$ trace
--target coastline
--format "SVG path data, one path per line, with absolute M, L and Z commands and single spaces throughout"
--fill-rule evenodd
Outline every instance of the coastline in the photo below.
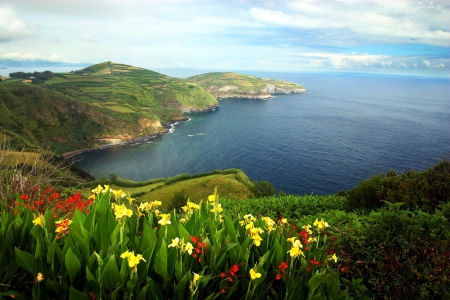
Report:
M 164 131 L 152 135 L 137 137 L 130 139 L 114 141 L 114 142 L 96 147 L 77 150 L 66 152 L 60 155 L 64 159 L 68 159 L 79 154 L 87 152 L 94 151 L 117 145 L 130 145 L 143 143 L 148 142 L 160 136 L 162 136 L 173 131 L 173 127 L 182 122 L 187 122 L 191 120 L 184 116 L 184 118 L 180 120 L 171 120 L 166 122 L 162 124 Z M 215 111 L 219 109 L 219 105 L 208 106 L 208 107 L 204 109 L 193 109 L 185 107 L 181 110 L 185 113 L 206 112 L 210 112 Z
M 158 137 L 166 134 L 171 132 L 174 126 L 175 126 L 181 122 L 187 122 L 191 120 L 185 116 L 183 119 L 175 121 L 169 121 L 163 124 L 164 131 L 156 134 L 140 137 L 132 138 L 134 139 L 121 140 L 117 142 L 114 142 L 96 147 L 77 150 L 66 152 L 60 155 L 64 159 L 68 159 L 79 154 L 87 152 L 94 151 L 98 150 L 117 145 L 130 145 L 143 143 L 148 142 Z

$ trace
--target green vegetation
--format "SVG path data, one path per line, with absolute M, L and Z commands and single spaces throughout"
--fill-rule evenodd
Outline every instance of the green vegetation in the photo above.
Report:
M 194 76 L 186 79 L 191 82 L 201 86 L 217 98 L 228 98 L 232 97 L 253 98 L 268 98 L 271 94 L 282 93 L 293 93 L 306 92 L 303 86 L 285 81 L 260 78 L 254 76 L 225 72 L 215 72 Z
M 193 110 L 206 110 L 218 106 L 217 100 L 202 88 L 179 79 L 136 67 L 107 62 L 70 73 L 61 73 L 43 72 L 25 73 L 21 72 L 11 73 L 11 77 L 2 81 L 0 85 L 0 130 L 2 134 L 15 139 L 11 145 L 24 146 L 35 149 L 49 143 L 52 150 L 59 154 L 75 150 L 101 146 L 113 139 L 123 141 L 163 133 L 167 122 L 184 119 L 183 112 Z M 21 80 L 33 77 L 31 84 L 22 84 Z

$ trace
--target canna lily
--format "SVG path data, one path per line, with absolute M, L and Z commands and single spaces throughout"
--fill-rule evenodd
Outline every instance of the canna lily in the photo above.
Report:
M 161 224 L 163 226 L 167 226 L 165 225 L 171 224 L 170 218 L 170 214 L 161 214 L 161 218 L 158 222 L 158 224 Z
M 127 258 L 128 260 L 129 267 L 134 269 L 134 272 L 137 272 L 137 265 L 139 264 L 140 260 L 146 261 L 142 256 L 141 254 L 134 255 L 134 250 L 133 252 L 129 252 L 128 249 L 126 252 L 122 253 L 120 257 L 123 258 Z
M 221 204 L 216 204 L 218 205 L 214 205 L 214 207 L 211 211 L 211 212 L 216 213 L 216 212 L 219 213 L 223 211 L 223 207 L 222 209 Z
M 45 223 L 45 219 L 44 215 L 40 214 L 39 214 L 36 219 L 32 221 L 34 225 L 37 225 L 43 227 Z
M 196 285 L 198 280 L 201 278 L 201 275 L 197 274 L 198 273 L 193 273 L 194 275 L 193 280 L 193 284 Z
M 55 222 L 56 227 L 55 232 L 59 235 L 55 236 L 58 238 L 61 236 L 58 234 L 63 234 L 61 235 L 68 234 L 69 232 L 69 227 L 72 222 L 72 220 L 66 219 L 58 221 Z
M 322 219 L 323 220 L 319 221 L 318 220 L 317 218 L 313 224 L 315 226 L 316 226 L 319 231 L 324 228 L 327 227 L 329 227 L 329 224 Z
M 125 208 L 127 207 L 123 204 L 121 205 L 114 205 L 114 208 L 115 216 L 117 220 L 121 220 L 125 217 L 131 217 L 133 213 L 132 210 Z
M 303 252 L 301 251 L 299 247 L 293 247 L 287 252 L 291 255 L 290 256 L 294 258 L 299 256 L 302 255 L 304 256 Z
M 169 247 L 174 247 L 178 248 L 179 246 L 180 239 L 177 237 L 174 239 L 172 239 L 172 243 L 167 246 Z
M 255 267 L 251 269 L 250 270 L 250 276 L 251 280 L 254 280 L 261 277 L 261 273 L 256 272 L 256 268 L 255 270 L 256 267 Z
M 332 256 L 327 259 L 330 260 L 334 260 L 335 263 L 337 263 L 338 257 L 337 258 L 336 254 L 333 254 Z
M 208 201 L 214 203 L 218 200 L 218 197 L 215 195 L 209 195 L 208 197 Z
M 192 244 L 189 241 L 187 244 L 186 242 L 185 248 L 184 246 L 183 252 L 188 252 L 190 256 L 192 253 L 193 249 L 194 249 Z

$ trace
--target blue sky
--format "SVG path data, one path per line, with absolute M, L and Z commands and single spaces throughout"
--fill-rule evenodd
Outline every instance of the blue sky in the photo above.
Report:
M 0 63 L 22 62 L 31 66 L 39 61 L 92 64 L 108 61 L 123 63 L 151 69 L 180 68 L 239 71 L 248 70 L 302 72 L 354 72 L 446 76 L 450 74 L 450 1 L 432 2 L 372 0 L 300 1 L 291 0 L 275 1 L 229 0 L 225 1 L 177 0 L 156 1 L 149 0 L 3 0 L 0 4 Z

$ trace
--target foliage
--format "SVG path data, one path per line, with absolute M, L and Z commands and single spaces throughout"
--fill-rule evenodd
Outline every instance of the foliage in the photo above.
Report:
M 438 206 L 440 201 L 446 202 L 450 201 L 450 161 L 445 159 L 436 165 L 425 171 L 419 172 L 409 171 L 399 175 L 395 172 L 391 170 L 386 174 L 379 174 L 367 180 L 362 180 L 358 186 L 344 193 L 348 200 L 348 209 L 351 210 L 365 208 L 372 209 L 384 206 L 386 202 L 395 203 L 405 203 L 404 208 L 414 209 L 418 208 L 427 212 L 431 212 Z
M 185 190 L 183 189 L 180 190 L 175 192 L 172 198 L 167 207 L 168 210 L 171 211 L 175 209 L 177 211 L 181 211 L 181 208 L 186 205 L 187 202 L 189 198 L 185 195 Z
M 256 199 L 257 198 L 269 196 L 274 196 L 276 192 L 276 188 L 275 187 L 272 183 L 265 181 L 253 181 L 253 185 L 252 189 L 251 189 Z
M 222 204 L 226 212 L 225 214 L 230 217 L 240 215 L 244 212 L 250 211 L 255 215 L 262 215 L 269 216 L 273 218 L 277 218 L 281 215 L 290 220 L 297 219 L 306 215 L 316 216 L 320 213 L 332 210 L 344 210 L 347 205 L 347 201 L 345 197 L 330 195 L 332 196 L 320 196 L 310 194 L 312 195 L 298 196 L 293 195 L 276 197 L 275 196 L 259 198 L 248 199 L 244 201 L 238 201 L 227 198 L 222 198 Z
M 446 299 L 450 297 L 450 262 L 448 258 L 450 254 L 450 223 L 440 209 L 431 214 L 421 211 L 413 211 L 399 210 L 399 205 L 389 204 L 389 207 L 374 211 L 368 216 L 360 217 L 358 221 L 361 226 L 353 226 L 354 223 L 340 224 L 340 233 L 336 242 L 337 255 L 348 258 L 343 267 L 345 271 L 342 276 L 347 278 L 362 277 L 373 298 L 385 300 L 388 294 L 390 299 Z M 449 204 L 441 204 L 442 209 Z
M 281 299 L 348 299 L 350 291 L 364 290 L 359 280 L 341 281 L 337 265 L 340 258 L 327 252 L 327 236 L 323 233 L 329 224 L 319 219 L 309 225 L 291 224 L 286 220 L 277 223 L 269 218 L 256 218 L 248 214 L 241 220 L 222 217 L 218 194 L 210 195 L 207 202 L 198 205 L 188 202 L 182 213 L 161 214 L 158 209 L 159 201 L 137 204 L 122 192 L 99 186 L 92 191 L 97 195 L 89 213 L 76 210 L 72 218 L 55 221 L 49 211 L 42 215 L 34 215 L 31 210 L 25 209 L 16 215 L 3 210 L 0 219 L 0 282 L 0 291 L 3 296 L 30 297 L 37 299 L 148 299 L 256 299 L 260 298 Z

